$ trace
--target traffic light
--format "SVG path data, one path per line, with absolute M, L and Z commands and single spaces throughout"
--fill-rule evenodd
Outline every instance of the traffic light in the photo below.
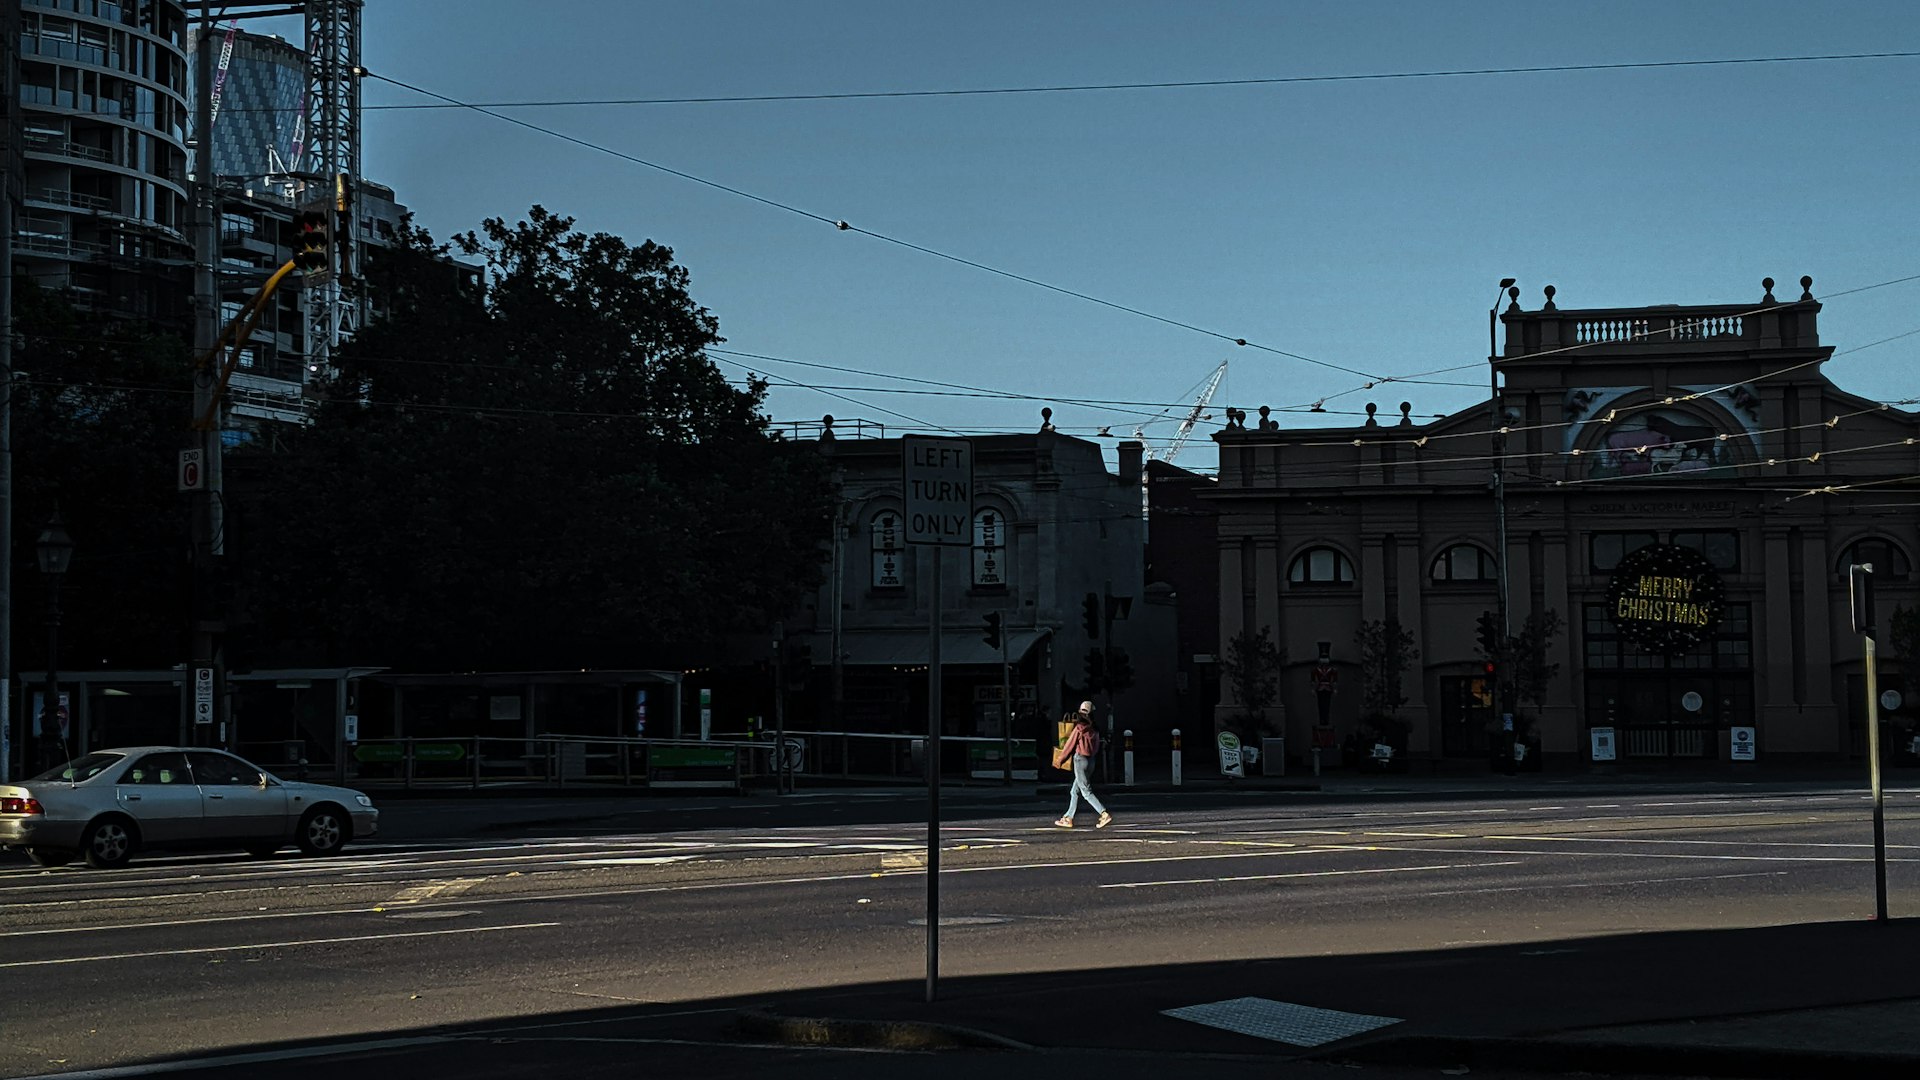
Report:
M 1097 694 L 1107 687 L 1106 659 L 1103 650 L 1096 648 L 1088 649 L 1085 659 L 1085 687 L 1088 694 Z
M 1501 651 L 1499 647 L 1501 636 L 1498 615 L 1492 611 L 1484 611 L 1479 615 L 1476 638 L 1483 655 L 1492 658 L 1498 656 Z M 1493 665 L 1489 661 L 1489 674 Z
M 1113 649 L 1106 662 L 1106 685 L 1109 690 L 1117 691 L 1126 690 L 1134 683 L 1129 654 L 1123 649 Z
M 1083 626 L 1089 640 L 1097 640 L 1100 636 L 1101 614 L 1101 599 L 1098 594 L 1089 592 L 1085 596 L 1083 602 Z
M 330 256 L 330 233 L 327 212 L 318 210 L 306 210 L 297 214 L 294 220 L 296 234 L 293 261 L 296 268 L 307 274 L 323 272 L 329 268 Z
M 985 615 L 983 621 L 983 642 L 993 649 L 997 650 L 1001 648 L 1002 638 L 1002 614 L 998 612 L 990 612 Z

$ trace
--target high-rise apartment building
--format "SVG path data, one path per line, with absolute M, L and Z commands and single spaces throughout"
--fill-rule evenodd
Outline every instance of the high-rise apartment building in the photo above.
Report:
M 173 0 L 21 0 L 17 33 L 20 146 L 18 171 L 9 176 L 20 200 L 14 231 L 15 272 L 42 286 L 69 290 L 76 302 L 102 313 L 184 324 L 189 311 L 186 283 L 189 268 L 187 128 L 190 112 L 186 45 L 188 24 L 183 4 Z

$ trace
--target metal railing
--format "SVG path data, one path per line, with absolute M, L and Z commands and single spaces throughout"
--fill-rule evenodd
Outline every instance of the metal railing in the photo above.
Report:
M 368 788 L 613 787 L 742 789 L 755 782 L 772 782 L 780 769 L 779 747 L 770 732 L 757 737 L 725 734 L 710 740 L 554 736 L 495 738 L 473 736 L 364 739 L 348 746 L 348 760 L 334 764 L 305 761 L 298 742 L 249 744 L 241 750 L 259 755 L 249 759 L 279 775 L 296 779 L 299 773 Z M 788 731 L 784 761 L 789 778 L 857 782 L 924 782 L 927 774 L 923 736 L 848 732 Z M 995 784 L 1005 781 L 1004 741 L 996 737 L 943 737 L 940 773 L 944 782 Z M 1022 760 L 1032 744 L 1015 743 L 1014 778 L 1035 779 L 1034 765 Z

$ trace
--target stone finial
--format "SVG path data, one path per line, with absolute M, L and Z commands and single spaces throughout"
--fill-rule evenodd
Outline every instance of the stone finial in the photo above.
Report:
M 1545 298 L 1545 302 L 1542 310 L 1547 311 L 1557 310 L 1554 300 L 1556 293 L 1556 289 L 1554 285 L 1549 284 L 1544 286 L 1543 290 Z
M 1400 426 L 1411 426 L 1412 422 L 1410 416 L 1411 406 L 1410 402 L 1403 401 L 1399 404 L 1399 408 L 1401 415 Z
M 1762 303 L 1775 303 L 1776 301 L 1772 291 L 1774 287 L 1774 280 L 1770 277 L 1764 277 L 1762 283 L 1764 292 Z
M 1377 427 L 1378 423 L 1376 418 L 1377 408 L 1377 404 L 1370 402 L 1365 407 L 1367 418 L 1364 426 L 1371 427 Z
M 1277 421 L 1270 419 L 1271 409 L 1268 405 L 1262 405 L 1258 410 L 1260 417 L 1258 425 L 1259 430 L 1278 430 L 1280 425 Z
M 1507 291 L 1510 303 L 1509 312 L 1517 312 L 1520 310 L 1518 304 L 1518 298 L 1520 294 L 1519 286 L 1515 285 L 1509 287 Z
M 1047 433 L 1054 432 L 1056 429 L 1051 419 L 1052 415 L 1052 411 L 1050 407 L 1044 407 L 1041 411 L 1043 419 L 1043 423 L 1040 429 L 1041 433 Z
M 1814 298 L 1811 292 L 1811 287 L 1813 280 L 1810 276 L 1802 276 L 1800 280 L 1803 290 L 1800 300 L 1805 301 L 1812 301 Z
M 836 436 L 833 430 L 834 418 L 831 414 L 822 416 L 822 429 L 819 438 L 821 442 L 826 442 L 835 440 Z

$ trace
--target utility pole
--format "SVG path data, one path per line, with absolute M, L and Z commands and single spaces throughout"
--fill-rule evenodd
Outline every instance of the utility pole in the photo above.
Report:
M 1514 726 L 1513 703 L 1501 688 L 1510 684 L 1507 655 L 1512 638 L 1509 596 L 1508 533 L 1504 481 L 1504 457 L 1506 449 L 1506 427 L 1499 383 L 1499 354 L 1496 340 L 1499 294 L 1489 313 L 1490 430 L 1493 443 L 1494 464 L 1492 482 L 1496 519 L 1496 561 L 1500 656 L 1494 690 L 1502 724 L 1503 762 L 1501 771 L 1511 774 L 1516 768 L 1514 753 L 1517 733 Z M 1517 305 L 1518 289 L 1514 278 L 1502 278 L 1498 287 Z
M 0 784 L 11 780 L 13 751 L 11 618 L 12 614 L 12 443 L 11 420 L 16 386 L 13 369 L 14 322 L 13 317 L 13 170 L 11 161 L 0 164 L 0 396 L 0 490 Z M 17 78 L 8 77 L 0 85 L 18 86 Z M 10 136 L 5 141 L 10 153 L 15 145 Z M 9 61 L 14 56 L 9 45 Z
M 202 457 L 205 489 L 194 494 L 192 611 L 189 632 L 189 669 L 214 668 L 214 711 L 210 723 L 200 723 L 197 708 L 188 743 L 207 746 L 226 739 L 222 674 L 218 664 L 221 611 L 216 600 L 219 558 L 223 553 L 223 519 L 222 418 L 218 398 L 219 359 L 214 353 L 219 334 L 219 301 L 214 270 L 218 254 L 218 222 L 215 195 L 215 166 L 212 133 L 213 20 L 203 16 L 198 25 L 194 127 L 195 134 L 191 236 L 193 252 L 193 355 L 202 359 L 194 374 L 193 429 Z

